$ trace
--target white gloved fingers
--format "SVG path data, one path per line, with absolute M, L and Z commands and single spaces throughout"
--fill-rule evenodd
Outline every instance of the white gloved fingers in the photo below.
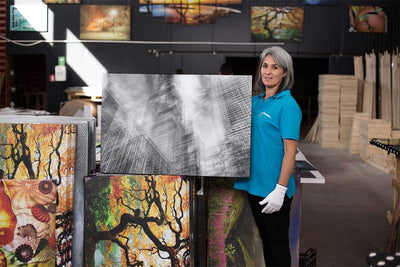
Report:
M 262 209 L 262 213 L 269 214 L 273 212 L 273 210 L 267 205 Z
M 269 203 L 263 208 L 262 213 L 269 214 L 275 212 L 279 210 L 279 207 L 276 205 L 271 204 L 273 203 Z
M 261 205 L 267 204 L 266 205 L 262 210 L 262 213 L 267 213 L 267 214 L 275 212 L 280 210 L 283 204 L 284 200 L 284 198 L 287 188 L 281 185 L 277 184 L 274 190 L 263 200 L 258 203 Z
M 263 205 L 269 202 L 269 194 L 268 196 L 263 199 L 263 200 L 258 203 L 261 205 Z

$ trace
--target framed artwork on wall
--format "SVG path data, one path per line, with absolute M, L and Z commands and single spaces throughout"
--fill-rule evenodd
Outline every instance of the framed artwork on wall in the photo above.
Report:
M 286 42 L 301 42 L 303 37 L 304 12 L 304 8 L 300 7 L 263 7 L 253 6 L 251 9 L 251 39 L 255 42 L 275 41 Z
M 165 22 L 186 25 L 195 25 L 216 23 L 218 17 L 228 16 L 232 13 L 241 13 L 242 0 L 216 0 L 212 1 L 208 0 L 184 0 L 180 1 L 168 0 L 139 0 L 140 8 L 140 13 L 151 13 L 153 17 L 164 17 Z
M 82 5 L 80 8 L 80 39 L 93 40 L 130 40 L 131 24 L 131 6 L 113 5 Z
M 10 24 L 10 31 L 28 31 L 47 32 L 48 28 L 48 14 L 47 5 L 35 4 L 33 5 L 10 5 L 10 20 L 9 18 Z
M 383 8 L 378 6 L 349 6 L 349 13 L 350 23 L 349 32 L 355 32 L 376 33 L 387 33 L 387 17 L 385 12 Z
M 43 0 L 44 3 L 49 4 L 80 4 L 81 2 L 81 0 Z
M 306 5 L 336 5 L 338 4 L 338 0 L 303 0 L 301 3 L 301 4 Z

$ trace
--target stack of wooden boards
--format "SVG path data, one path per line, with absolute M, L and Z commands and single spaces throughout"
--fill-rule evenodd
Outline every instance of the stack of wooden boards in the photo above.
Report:
M 325 74 L 319 76 L 319 90 L 318 101 L 319 105 L 318 122 L 320 128 L 318 140 L 322 148 L 348 148 L 350 139 L 353 114 L 357 112 L 357 103 L 358 81 L 357 77 L 350 75 L 335 75 Z
M 392 69 L 392 122 L 393 128 L 398 129 L 400 129 L 400 57 L 398 49 L 396 52 L 392 53 L 392 65 L 391 63 Z
M 318 116 L 316 121 L 306 136 L 305 140 L 319 143 L 322 148 L 348 148 L 351 154 L 358 155 L 367 162 L 388 173 L 392 174 L 395 170 L 395 155 L 389 155 L 383 150 L 368 143 L 373 138 L 395 139 L 400 137 L 400 57 L 398 51 L 391 54 L 387 52 L 378 55 L 378 60 L 374 52 L 365 55 L 365 79 L 364 75 L 363 58 L 359 56 L 354 57 L 354 75 L 341 75 L 327 74 L 319 75 Z

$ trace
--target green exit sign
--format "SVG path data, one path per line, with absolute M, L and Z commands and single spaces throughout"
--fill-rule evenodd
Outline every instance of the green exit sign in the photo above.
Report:
M 65 57 L 63 56 L 59 56 L 58 59 L 58 65 L 65 66 Z

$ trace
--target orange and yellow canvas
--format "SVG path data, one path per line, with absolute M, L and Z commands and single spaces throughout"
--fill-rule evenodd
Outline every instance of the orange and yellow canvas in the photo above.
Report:
M 73 204 L 76 133 L 76 125 L 70 124 L 22 124 L 0 123 L 0 178 L 7 183 L 12 183 L 9 189 L 9 197 L 14 206 L 13 210 L 24 209 L 22 210 L 31 209 L 36 202 L 41 205 L 48 205 L 51 201 L 45 198 L 42 202 L 43 192 L 50 190 L 56 190 L 57 193 L 56 206 L 51 205 L 51 210 L 54 211 L 57 223 L 57 227 L 55 230 L 55 238 L 57 246 L 56 256 L 57 266 L 61 266 L 71 261 L 72 240 Z M 30 200 L 26 197 L 24 202 L 19 201 L 17 205 L 16 199 L 20 199 L 25 194 L 31 193 Z M 39 187 L 38 191 L 29 185 L 36 182 L 46 187 Z M 17 220 L 25 216 L 24 212 L 16 214 Z M 43 207 L 48 210 L 48 206 Z
M 153 17 L 164 17 L 165 23 L 173 23 L 185 25 L 194 25 L 215 23 L 219 17 L 229 16 L 232 13 L 241 13 L 241 8 L 242 0 L 140 0 L 140 13 L 151 13 Z
M 44 0 L 43 2 L 47 4 L 80 4 L 81 2 L 81 0 Z
M 255 42 L 275 41 L 288 42 L 301 42 L 303 36 L 304 8 L 298 7 L 259 7 L 253 6 L 251 9 L 251 39 Z
M 130 40 L 131 32 L 131 6 L 113 5 L 82 5 L 80 8 L 80 39 L 99 40 Z
M 191 210 L 190 191 L 191 180 L 178 176 L 119 176 L 95 176 L 86 179 L 85 188 L 85 266 L 192 266 L 190 260 L 190 214 Z

